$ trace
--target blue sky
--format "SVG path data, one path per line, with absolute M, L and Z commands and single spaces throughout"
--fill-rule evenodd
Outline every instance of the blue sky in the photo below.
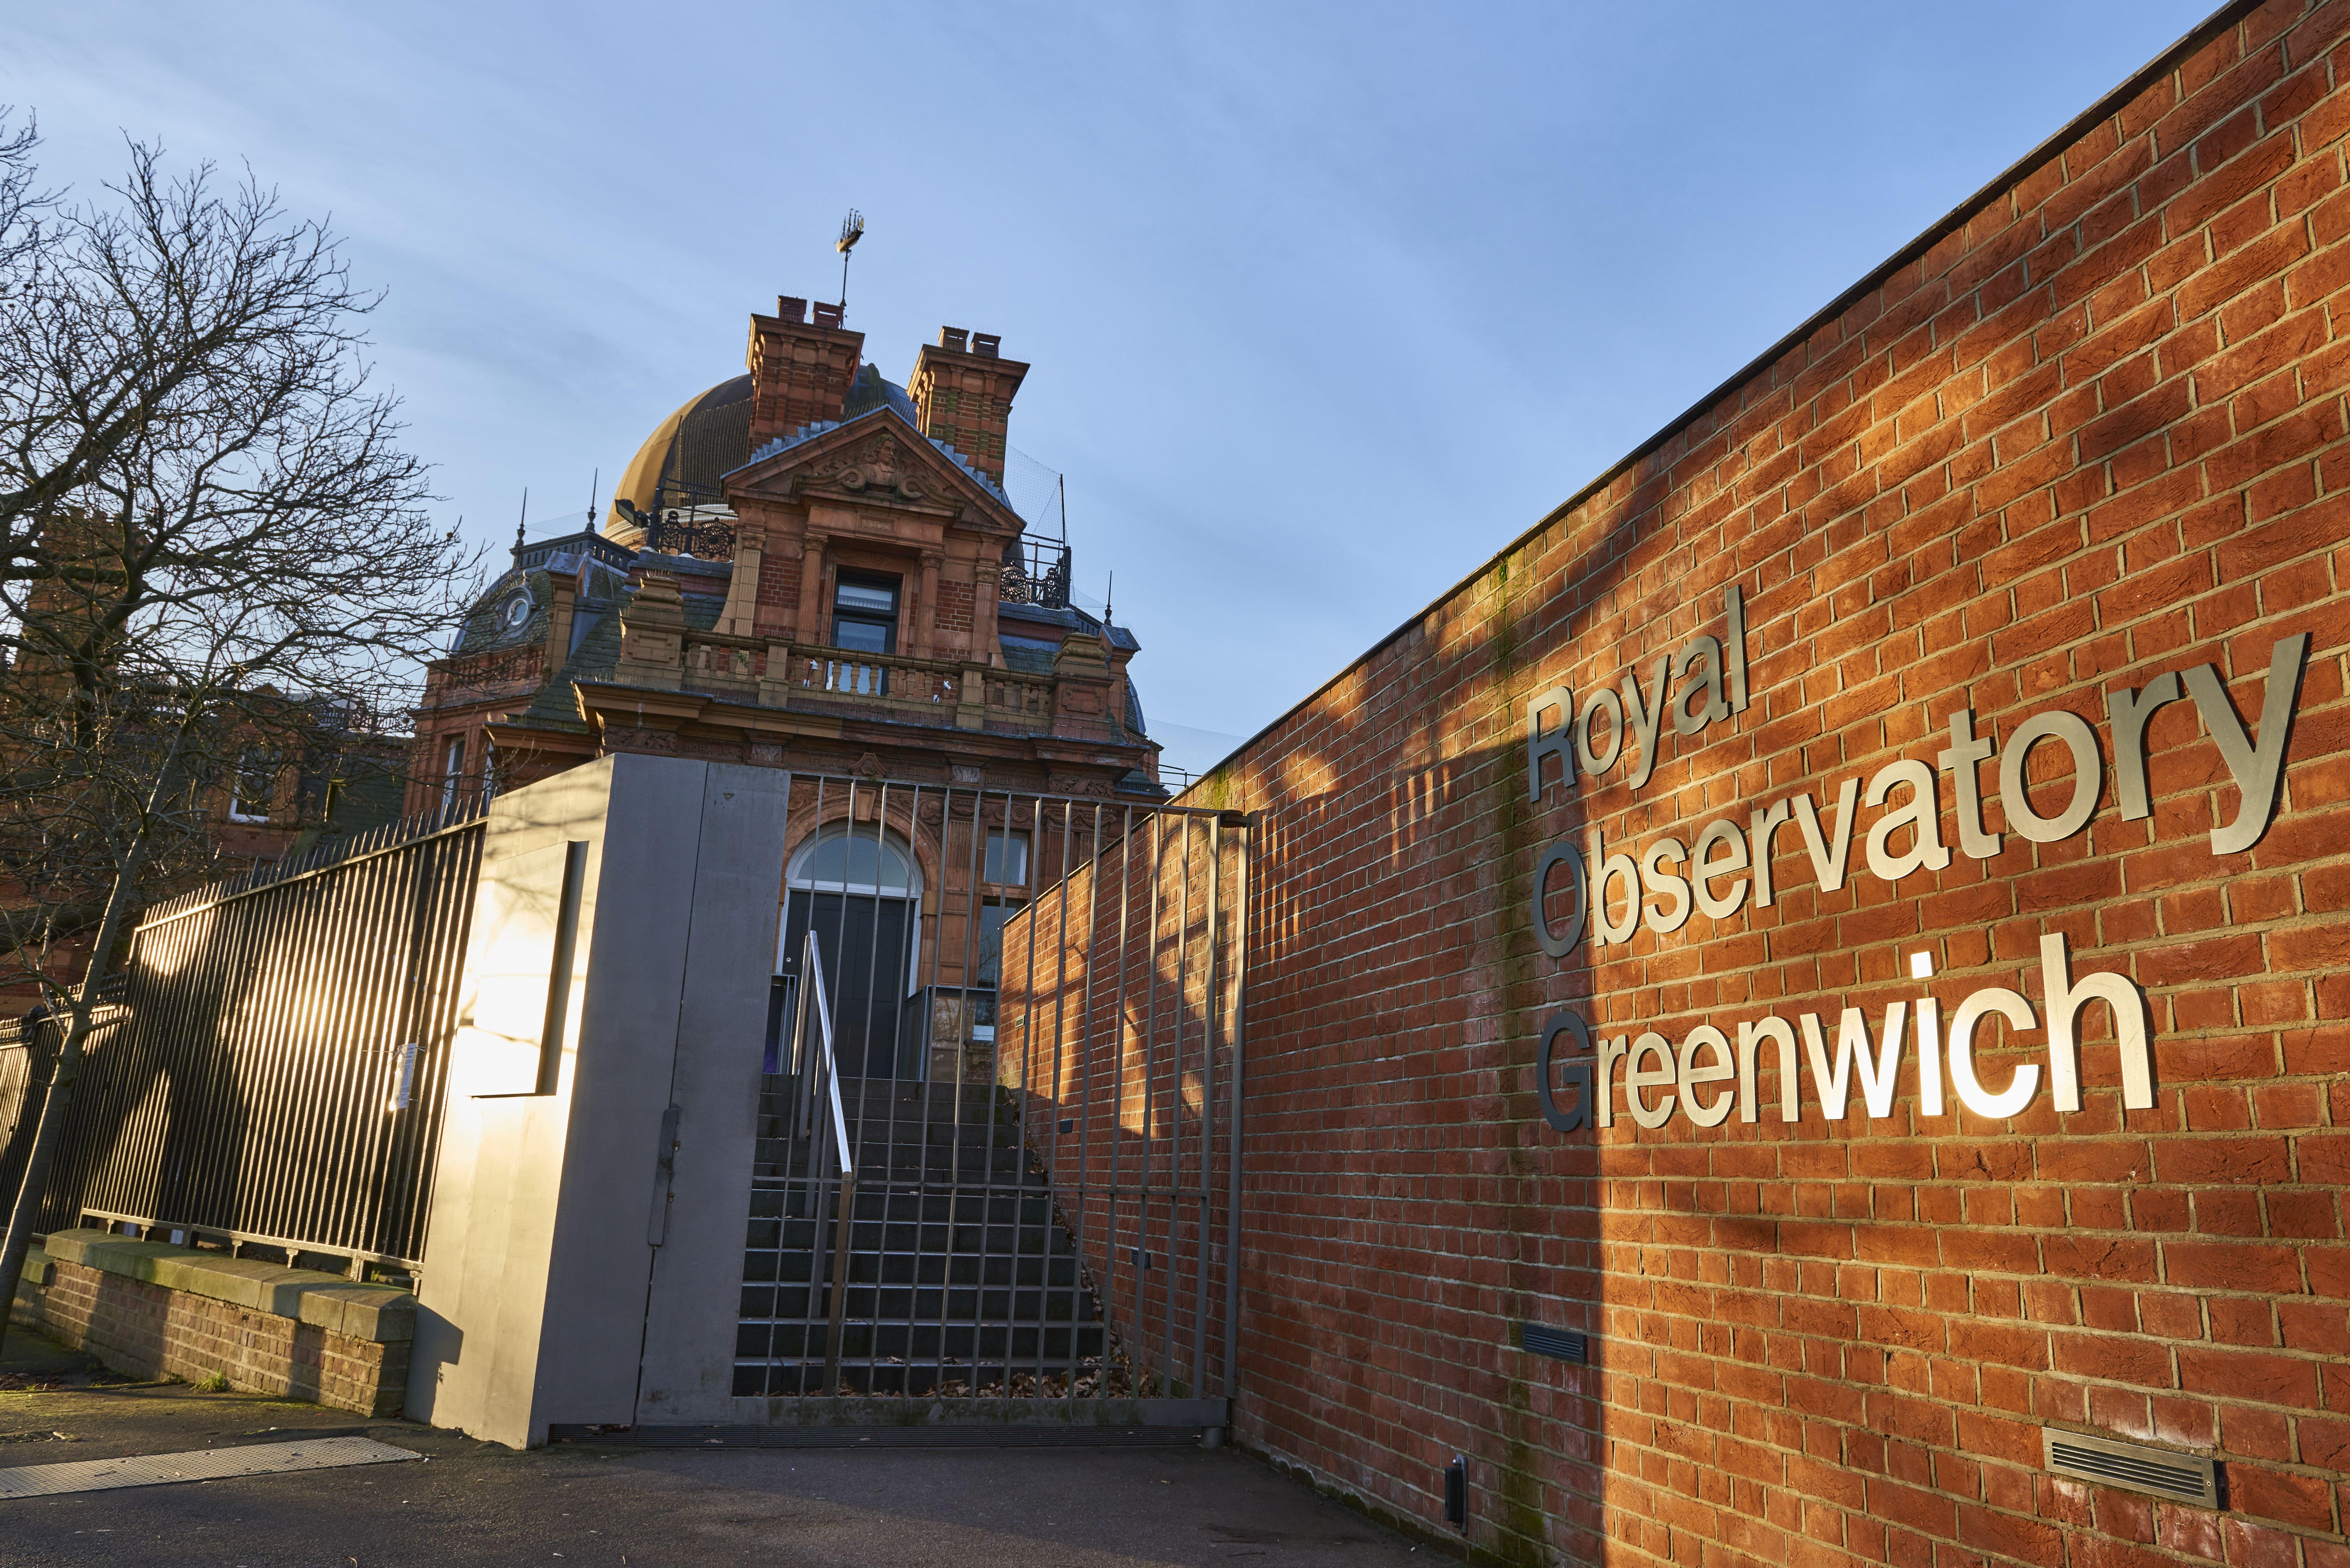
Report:
M 507 543 L 527 484 L 535 535 L 574 525 L 657 421 L 688 396 L 740 371 L 749 310 L 838 287 L 831 238 L 852 204 L 869 223 L 850 279 L 848 322 L 895 380 L 942 323 L 993 333 L 1034 368 L 1013 413 L 1012 444 L 1066 476 L 1079 589 L 1099 598 L 1115 570 L 1117 614 L 1143 641 L 1134 673 L 1171 760 L 1201 766 L 1263 725 L 2200 19 L 2210 0 L 1981 0 L 1962 5 L 1663 4 L 645 5 L 161 7 L 81 0 L 0 15 L 0 99 L 39 112 L 50 176 L 89 188 L 119 169 L 125 133 L 255 171 L 302 215 L 331 215 L 358 277 L 390 292 L 372 327 L 378 373 L 404 397 L 412 441 L 470 535 Z

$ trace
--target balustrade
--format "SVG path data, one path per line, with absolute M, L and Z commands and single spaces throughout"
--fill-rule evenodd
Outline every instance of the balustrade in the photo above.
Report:
M 960 662 L 807 645 L 756 642 L 747 639 L 687 632 L 681 640 L 684 685 L 730 698 L 755 695 L 758 701 L 777 706 L 827 706 L 838 702 L 922 713 L 960 728 L 1047 729 L 1054 714 L 1052 678 Z

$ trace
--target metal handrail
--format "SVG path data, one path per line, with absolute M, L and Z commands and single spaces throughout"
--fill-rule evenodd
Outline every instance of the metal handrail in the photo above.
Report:
M 816 1100 L 811 1076 L 822 1076 L 838 1167 L 837 1202 L 826 1353 L 827 1393 L 837 1393 L 857 1172 L 841 1096 L 829 1004 L 825 993 L 818 936 L 812 928 L 806 936 L 795 1031 L 795 1065 L 802 1070 L 801 1135 L 813 1136 Z M 808 1052 L 806 1023 L 811 998 L 816 1011 L 817 1055 Z M 823 1185 L 819 1177 L 812 1195 L 820 1217 Z

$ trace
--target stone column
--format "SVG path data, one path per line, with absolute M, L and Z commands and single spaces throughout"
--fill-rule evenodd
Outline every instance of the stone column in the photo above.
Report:
M 764 527 L 745 516 L 736 522 L 736 543 L 727 597 L 715 628 L 722 634 L 749 637 L 755 634 L 758 587 L 764 545 Z
M 913 657 L 926 659 L 931 658 L 936 643 L 936 621 L 938 618 L 940 569 L 943 560 L 942 554 L 926 551 L 920 557 L 918 600 L 911 648 Z
M 998 610 L 1002 583 L 1002 566 L 1000 561 L 983 556 L 975 570 L 973 582 L 974 600 L 972 658 L 980 662 L 996 668 L 1005 668 L 998 642 Z
M 792 630 L 791 641 L 821 645 L 829 641 L 829 628 L 823 622 L 824 543 L 821 536 L 811 535 L 804 543 L 797 624 Z

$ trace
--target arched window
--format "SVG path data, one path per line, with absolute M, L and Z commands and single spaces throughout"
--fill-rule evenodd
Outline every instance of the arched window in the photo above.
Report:
M 793 857 L 787 874 L 787 886 L 795 889 L 911 898 L 920 897 L 922 886 L 920 871 L 905 841 L 895 834 L 871 826 L 837 823 L 818 830 Z

